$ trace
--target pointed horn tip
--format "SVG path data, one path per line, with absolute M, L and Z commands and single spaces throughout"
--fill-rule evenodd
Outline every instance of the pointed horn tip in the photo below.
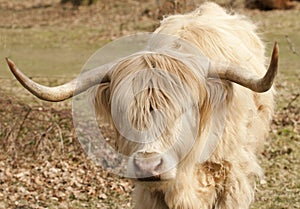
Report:
M 15 66 L 14 62 L 7 57 L 5 59 L 10 69 L 12 70 L 16 67 Z
M 279 48 L 278 43 L 279 42 L 275 41 L 273 49 L 273 57 L 274 57 L 278 58 L 279 52 Z
M 8 64 L 12 62 L 8 57 L 5 57 L 5 59 Z
M 272 54 L 271 59 L 271 65 L 272 63 L 276 65 L 276 71 L 277 69 L 278 62 L 279 56 L 279 47 L 277 41 L 275 41 Z
M 279 53 L 279 49 L 277 41 L 275 41 L 271 58 L 271 61 L 267 72 L 262 80 L 263 83 L 267 83 L 264 85 L 262 83 L 263 88 L 258 91 L 259 92 L 265 92 L 269 90 L 272 86 L 276 75 L 278 70 L 278 63 Z

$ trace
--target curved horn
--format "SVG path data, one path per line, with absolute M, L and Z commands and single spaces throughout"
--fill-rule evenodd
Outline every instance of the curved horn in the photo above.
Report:
M 93 69 L 93 70 L 84 73 L 80 75 L 80 77 L 62 85 L 53 87 L 44 86 L 35 82 L 22 73 L 10 59 L 6 58 L 7 63 L 11 71 L 20 83 L 29 91 L 40 99 L 53 102 L 57 102 L 65 100 L 72 97 L 73 95 L 77 95 L 81 93 L 91 87 L 100 83 L 109 82 L 110 76 L 108 65 L 105 65 L 106 68 L 102 69 L 103 67 Z
M 275 42 L 269 67 L 264 77 L 260 78 L 259 77 L 244 69 L 243 68 L 242 70 L 240 66 L 230 64 L 226 65 L 212 62 L 210 65 L 208 76 L 211 77 L 217 77 L 234 82 L 252 90 L 256 92 L 264 92 L 270 89 L 272 85 L 278 69 L 278 62 L 279 50 L 277 42 Z

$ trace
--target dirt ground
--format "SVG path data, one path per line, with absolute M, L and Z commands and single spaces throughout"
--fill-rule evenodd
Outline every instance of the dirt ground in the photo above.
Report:
M 26 69 L 30 69 L 29 75 L 39 82 L 48 85 L 66 82 L 80 71 L 82 65 L 91 54 L 106 43 L 119 37 L 143 31 L 153 31 L 159 24 L 159 19 L 163 13 L 174 13 L 174 8 L 163 1 L 142 0 L 138 1 L 122 0 L 114 1 L 104 0 L 91 7 L 87 6 L 76 8 L 68 4 L 63 6 L 59 4 L 59 0 L 0 0 L 0 144 L 0 209 L 65 208 L 86 208 L 117 209 L 132 208 L 133 204 L 130 197 L 133 188 L 129 181 L 109 173 L 94 164 L 83 151 L 76 137 L 73 126 L 71 109 L 72 101 L 60 103 L 49 103 L 38 100 L 25 91 L 10 75 L 4 61 L 4 56 L 10 56 Z M 258 23 L 260 31 L 264 31 L 263 37 L 269 48 L 276 39 L 280 46 L 280 72 L 276 81 L 277 91 L 276 102 L 277 106 L 270 132 L 270 136 L 264 151 L 260 157 L 261 163 L 265 171 L 265 180 L 259 183 L 253 208 L 264 209 L 300 208 L 300 132 L 299 123 L 300 101 L 299 96 L 300 72 L 300 13 L 298 8 L 288 11 L 273 11 L 265 12 L 244 10 L 240 1 L 219 1 L 223 4 L 234 2 L 230 6 L 245 14 Z M 188 5 L 177 8 L 181 11 L 188 11 L 201 1 L 192 1 Z M 41 72 L 41 68 L 46 70 Z

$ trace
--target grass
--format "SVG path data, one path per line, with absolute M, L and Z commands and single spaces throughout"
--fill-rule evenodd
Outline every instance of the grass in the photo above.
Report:
M 57 28 L 49 27 L 51 28 L 40 28 L 9 30 L 11 29 L 0 29 L 0 56 L 3 59 L 0 61 L 1 77 L 10 77 L 11 74 L 5 69 L 6 65 L 3 58 L 7 56 L 13 60 L 15 60 L 20 67 L 31 76 L 41 76 L 43 77 L 48 76 L 53 77 L 57 76 L 59 77 L 68 75 L 69 76 L 73 76 L 78 74 L 86 60 L 91 56 L 93 52 L 102 46 L 107 40 L 102 40 L 93 44 L 89 43 L 90 37 L 95 36 L 97 32 L 84 27 L 71 29 Z
M 90 20 L 87 25 L 83 21 L 73 25 L 68 25 L 70 21 L 66 18 L 67 24 L 61 17 L 62 24 L 52 24 L 40 26 L 24 27 L 19 26 L 15 28 L 0 27 L 0 111 L 0 144 L 2 148 L 0 155 L 0 177 L 4 172 L 19 172 L 23 170 L 30 171 L 32 176 L 30 180 L 34 182 L 41 172 L 49 172 L 50 167 L 60 169 L 60 173 L 65 174 L 63 169 L 58 166 L 63 161 L 78 179 L 88 177 L 89 182 L 93 182 L 92 186 L 79 187 L 67 184 L 75 191 L 81 191 L 83 195 L 66 191 L 61 176 L 53 176 L 59 182 L 51 182 L 43 184 L 39 201 L 32 200 L 30 195 L 17 198 L 19 205 L 33 204 L 32 208 L 131 208 L 130 197 L 131 187 L 121 179 L 103 172 L 86 159 L 74 135 L 71 117 L 71 101 L 55 104 L 40 101 L 29 94 L 13 79 L 5 64 L 4 57 L 11 57 L 25 73 L 41 83 L 48 85 L 55 85 L 64 82 L 77 75 L 88 58 L 98 49 L 110 40 L 138 31 L 148 31 L 158 24 L 158 20 L 138 14 L 133 17 L 127 15 L 128 11 L 139 11 L 133 3 L 127 4 L 123 1 L 106 4 L 111 8 L 112 14 L 120 14 L 119 18 L 107 16 L 106 25 L 97 24 Z M 261 157 L 261 163 L 265 171 L 265 183 L 257 185 L 256 202 L 252 205 L 251 209 L 267 209 L 300 208 L 300 159 L 299 116 L 300 106 L 299 93 L 300 79 L 299 75 L 300 67 L 300 33 L 299 10 L 289 11 L 252 12 L 243 11 L 258 23 L 261 34 L 268 46 L 268 56 L 274 41 L 278 41 L 280 49 L 280 65 L 279 74 L 276 80 L 277 91 L 276 102 L 277 106 L 268 143 Z M 17 208 L 14 201 L 2 197 L 3 185 L 12 190 L 29 189 L 29 194 L 33 194 L 30 189 L 41 189 L 38 185 L 26 183 L 13 175 L 4 184 L 0 178 L 0 208 Z M 44 190 L 45 185 L 52 187 L 59 185 L 58 190 L 67 193 L 66 198 L 54 197 L 55 190 L 49 188 Z M 95 14 L 86 16 L 88 12 L 83 9 L 78 11 L 82 20 Z M 27 119 L 23 121 L 27 108 L 31 111 Z M 64 154 L 61 150 L 61 138 L 64 143 Z M 141 10 L 147 8 L 149 4 L 144 3 Z M 84 175 L 76 172 L 81 169 L 85 171 Z M 41 170 L 32 169 L 39 165 Z M 44 199 L 43 194 L 52 197 Z M 21 161 L 15 153 L 19 153 Z M 97 190 L 94 194 L 91 188 Z M 47 163 L 52 164 L 49 168 Z M 9 195 L 14 196 L 12 191 Z

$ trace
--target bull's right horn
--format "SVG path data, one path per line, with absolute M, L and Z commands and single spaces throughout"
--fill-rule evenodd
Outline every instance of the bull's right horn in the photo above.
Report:
M 74 95 L 80 94 L 85 91 L 89 88 L 95 85 L 106 82 L 110 81 L 110 70 L 109 66 L 103 66 L 81 74 L 79 78 L 62 85 L 54 87 L 50 87 L 41 85 L 35 82 L 22 73 L 10 59 L 6 58 L 6 60 L 11 71 L 20 83 L 29 91 L 34 95 L 43 100 L 54 102 L 62 101 L 72 97 Z
M 266 73 L 264 77 L 260 78 L 252 72 L 254 70 L 248 70 L 236 65 L 230 64 L 224 64 L 213 62 L 211 61 L 208 76 L 211 77 L 218 77 L 222 79 L 231 81 L 241 85 L 252 90 L 256 92 L 264 92 L 270 89 L 272 85 L 278 69 L 278 62 L 279 50 L 278 45 L 275 41 L 270 64 Z

